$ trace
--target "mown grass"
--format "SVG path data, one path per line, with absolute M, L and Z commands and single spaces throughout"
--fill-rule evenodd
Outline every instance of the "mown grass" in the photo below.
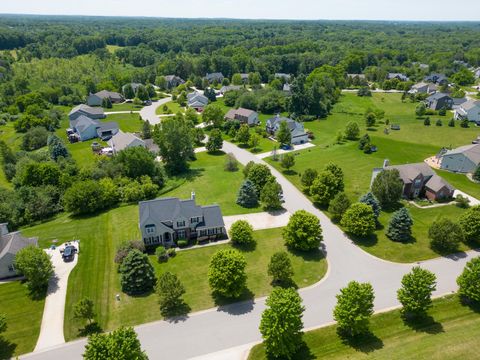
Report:
M 396 310 L 373 316 L 370 327 L 371 335 L 351 341 L 344 341 L 338 336 L 335 325 L 308 332 L 304 336 L 305 345 L 301 352 L 291 359 L 297 360 L 314 359 L 409 359 L 473 359 L 478 358 L 478 338 L 480 334 L 480 313 L 478 308 L 472 308 L 462 305 L 456 295 L 434 300 L 433 307 L 429 312 L 430 316 L 427 320 L 406 324 L 401 317 L 400 311 Z M 264 346 L 258 344 L 252 350 L 248 359 L 253 360 L 267 359 Z
M 155 293 L 137 297 L 129 297 L 121 292 L 117 267 L 114 261 L 115 250 L 123 241 L 138 239 L 137 214 L 137 206 L 125 206 L 92 217 L 72 219 L 66 215 L 59 217 L 53 221 L 23 230 L 26 235 L 35 234 L 39 236 L 41 245 L 46 247 L 55 238 L 62 242 L 77 238 L 81 240 L 79 260 L 69 279 L 65 317 L 65 336 L 68 341 L 83 334 L 81 330 L 85 324 L 73 318 L 73 306 L 80 298 L 87 297 L 94 301 L 97 315 L 96 319 L 103 330 L 110 330 L 122 325 L 133 325 L 155 320 L 161 318 Z M 192 311 L 208 308 L 215 305 L 215 300 L 211 295 L 206 276 L 209 260 L 212 254 L 222 248 L 227 248 L 232 245 L 227 244 L 213 247 L 208 247 L 180 252 L 166 263 L 159 264 L 152 255 L 150 259 L 158 274 L 168 270 L 177 274 L 187 289 L 185 299 Z M 257 243 L 255 250 L 241 250 L 247 258 L 248 291 L 242 299 L 265 295 L 271 290 L 270 280 L 266 274 L 266 267 L 273 252 L 285 249 L 281 236 L 281 228 L 255 232 Z M 294 281 L 301 287 L 309 285 L 321 279 L 325 274 L 327 265 L 321 253 L 303 255 L 290 253 L 295 271 Z M 115 301 L 115 294 L 121 294 L 121 301 Z
M 122 103 L 118 104 L 112 104 L 112 108 L 104 108 L 105 113 L 106 112 L 125 111 L 140 111 L 143 107 L 143 105 L 136 105 L 132 103 Z
M 342 95 L 341 100 L 327 119 L 305 123 L 306 127 L 314 130 L 316 147 L 294 153 L 295 157 L 295 165 L 285 176 L 301 190 L 300 176 L 308 167 L 321 171 L 329 161 L 338 164 L 345 172 L 345 192 L 353 203 L 369 190 L 373 168 L 382 166 L 384 159 L 389 159 L 391 164 L 400 164 L 420 162 L 436 153 L 443 146 L 458 146 L 469 142 L 476 129 L 463 129 L 458 126 L 453 128 L 446 126 L 438 127 L 434 126 L 428 127 L 423 126 L 423 122 L 415 119 L 414 112 L 415 104 L 400 102 L 400 94 L 376 94 L 371 98 L 360 98 L 352 94 Z M 428 228 L 434 220 L 441 215 L 456 221 L 464 210 L 451 206 L 435 209 L 419 209 L 409 206 L 414 221 L 413 234 L 414 239 L 408 244 L 395 243 L 386 238 L 384 232 L 392 213 L 383 212 L 380 218 L 381 226 L 374 236 L 363 240 L 356 240 L 359 245 L 367 251 L 375 255 L 392 261 L 409 262 L 422 260 L 439 256 L 429 247 Z M 364 126 L 363 115 L 367 107 L 383 108 L 386 112 L 385 117 L 390 119 L 390 123 L 397 123 L 401 125 L 401 131 L 383 134 L 384 125 L 380 124 L 374 131 L 368 131 L 373 143 L 378 146 L 378 151 L 372 154 L 365 154 L 358 148 L 358 141 L 346 141 L 337 145 L 334 140 L 337 132 L 344 129 L 348 121 L 357 120 L 363 133 L 367 132 Z M 454 186 L 473 196 L 480 197 L 480 185 L 470 181 L 463 175 L 438 171 L 441 175 Z M 266 160 L 277 169 L 283 171 L 279 163 L 270 158 Z M 461 250 L 467 250 L 470 246 L 464 245 Z
M 19 281 L 15 281 L 10 283 L 0 284 L 0 313 L 5 314 L 7 321 L 7 328 L 6 332 L 0 335 L 0 359 L 6 359 L 15 356 L 33 351 L 39 334 L 44 305 L 44 299 L 38 300 L 34 300 L 29 296 L 29 292 L 25 284 Z
M 180 106 L 177 102 L 173 101 L 170 101 L 163 105 L 158 107 L 156 110 L 156 114 L 158 115 L 169 114 L 175 114 L 179 112 L 184 112 L 185 108 Z M 167 110 L 164 110 L 164 106 L 166 106 Z

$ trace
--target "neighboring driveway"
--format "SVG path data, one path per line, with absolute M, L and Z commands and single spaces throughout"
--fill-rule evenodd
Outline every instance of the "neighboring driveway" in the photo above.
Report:
M 229 230 L 232 224 L 236 221 L 241 220 L 245 220 L 249 222 L 255 230 L 260 230 L 274 228 L 283 227 L 287 225 L 290 217 L 290 214 L 286 211 L 280 211 L 276 212 L 266 212 L 245 214 L 241 215 L 225 216 L 223 217 L 225 224 L 226 229 Z
M 141 117 L 144 121 L 148 120 L 152 126 L 153 125 L 160 123 L 160 119 L 158 115 L 156 113 L 157 108 L 171 101 L 172 99 L 171 97 L 167 97 L 154 102 L 153 101 L 151 105 L 143 107 L 140 112 Z
M 464 192 L 457 189 L 458 190 L 455 190 L 453 195 L 454 197 L 454 198 L 458 195 L 460 195 L 469 199 L 469 205 L 472 206 L 480 205 L 480 200 L 477 199 L 472 196 L 469 195 Z
M 397 264 L 379 259 L 367 253 L 357 246 L 334 224 L 320 211 L 314 207 L 307 197 L 292 184 L 278 171 L 270 167 L 273 174 L 282 187 L 285 200 L 284 207 L 290 214 L 302 209 L 312 213 L 318 217 L 322 226 L 324 239 L 322 246 L 326 254 L 328 263 L 328 272 L 324 279 L 312 286 L 299 290 L 305 309 L 303 320 L 305 328 L 317 327 L 333 322 L 332 311 L 336 302 L 336 294 L 352 280 L 371 283 L 375 291 L 375 301 L 374 306 L 376 311 L 390 308 L 399 305 L 396 293 L 401 284 L 401 278 L 417 264 Z M 222 358 L 234 360 L 242 359 L 247 345 L 261 340 L 261 335 L 258 329 L 262 312 L 265 308 L 265 297 L 215 308 L 192 314 L 185 318 L 168 321 L 159 321 L 135 327 L 142 345 L 150 359 L 182 360 L 209 354 L 214 358 Z M 457 290 L 456 279 L 467 261 L 479 255 L 474 251 L 417 263 L 437 275 L 437 289 L 434 293 L 435 296 L 446 294 Z M 31 355 L 28 357 L 39 360 L 48 359 L 81 359 L 85 340 L 55 348 L 46 352 Z M 224 142 L 223 152 L 232 153 L 243 165 L 251 161 L 266 164 L 253 154 L 230 143 Z M 204 359 L 211 358 L 205 355 Z
M 50 279 L 44 309 L 41 327 L 39 337 L 34 351 L 40 351 L 58 345 L 65 343 L 64 334 L 63 330 L 64 326 L 65 305 L 68 281 L 69 275 L 77 263 L 78 259 L 78 253 L 74 255 L 74 260 L 69 262 L 64 262 L 59 249 L 65 246 L 63 245 L 53 250 L 52 249 L 44 250 L 50 255 L 54 268 L 54 276 Z M 79 249 L 79 242 L 70 243 Z
M 292 149 L 290 150 L 276 149 L 276 154 L 278 155 L 286 153 L 290 153 L 296 151 L 307 149 L 313 147 L 315 147 L 315 144 L 309 142 L 304 144 L 294 145 Z M 262 159 L 269 157 L 273 155 L 273 151 L 269 151 L 271 152 L 259 153 L 261 154 L 256 154 L 256 156 Z

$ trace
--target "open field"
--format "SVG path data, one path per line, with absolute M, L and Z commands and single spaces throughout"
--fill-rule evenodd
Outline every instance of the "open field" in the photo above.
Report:
M 0 335 L 0 359 L 4 359 L 29 352 L 33 351 L 39 334 L 44 305 L 44 299 L 38 300 L 32 300 L 29 296 L 28 288 L 19 281 L 15 281 L 4 284 L 0 284 L 0 313 L 5 313 L 7 320 L 7 331 L 2 335 Z
M 370 327 L 372 335 L 349 343 L 340 339 L 336 332 L 336 326 L 331 326 L 308 332 L 304 335 L 305 349 L 292 359 L 313 359 L 422 359 L 473 359 L 478 357 L 478 338 L 480 334 L 480 314 L 478 308 L 474 309 L 461 305 L 457 296 L 450 296 L 433 301 L 433 307 L 429 313 L 432 317 L 424 321 L 411 324 L 405 324 L 397 310 L 373 316 Z M 263 345 L 254 346 L 248 360 L 254 360 L 267 359 Z

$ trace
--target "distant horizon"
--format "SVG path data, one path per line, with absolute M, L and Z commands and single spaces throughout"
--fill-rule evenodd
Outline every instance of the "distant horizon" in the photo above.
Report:
M 17 0 L 13 1 L 0 1 L 0 15 L 64 16 L 84 16 L 152 18 L 175 19 L 191 19 L 258 20 L 327 21 L 391 21 L 414 22 L 480 22 L 480 1 L 472 0 L 456 0 L 453 10 L 449 0 L 403 0 L 402 2 L 381 0 L 302 0 L 203 0 L 200 7 L 197 0 L 184 0 L 177 2 L 161 0 L 137 0 L 133 2 L 129 0 L 85 0 L 73 3 L 65 0 Z M 452 11 L 459 8 L 463 11 Z
M 81 14 L 76 14 L 26 13 L 4 13 L 0 12 L 0 17 L 5 16 L 21 16 L 44 17 L 79 17 L 102 18 L 120 18 L 143 19 L 183 20 L 213 20 L 264 21 L 292 21 L 319 22 L 323 21 L 328 22 L 389 22 L 416 23 L 480 23 L 480 20 L 464 20 L 460 19 L 444 20 L 398 19 L 356 19 L 340 18 L 336 19 L 320 18 L 316 19 L 302 18 L 246 18 L 224 17 L 184 17 L 145 15 L 103 15 Z

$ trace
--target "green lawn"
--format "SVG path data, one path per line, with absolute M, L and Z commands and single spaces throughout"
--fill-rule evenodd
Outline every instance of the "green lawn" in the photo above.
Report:
M 44 300 L 33 300 L 29 297 L 29 293 L 25 285 L 18 281 L 0 285 L 0 313 L 4 313 L 7 318 L 7 331 L 2 335 L 0 335 L 0 359 L 4 359 L 33 351 L 39 334 L 44 305 Z
M 294 170 L 284 175 L 293 183 L 301 189 L 300 176 L 306 168 L 314 168 L 321 171 L 328 162 L 335 162 L 345 171 L 345 191 L 352 201 L 356 201 L 369 190 L 373 167 L 381 167 L 384 159 L 389 159 L 391 164 L 399 164 L 421 162 L 428 157 L 434 155 L 442 146 L 468 144 L 475 133 L 476 129 L 451 128 L 447 126 L 439 127 L 434 126 L 428 127 L 423 126 L 423 122 L 415 119 L 414 114 L 415 103 L 401 103 L 399 94 L 376 94 L 371 98 L 362 98 L 347 93 L 335 107 L 331 115 L 327 119 L 304 123 L 306 127 L 314 131 L 316 147 L 296 153 Z M 440 215 L 456 220 L 463 210 L 452 206 L 439 209 L 419 209 L 411 207 L 411 212 L 415 223 L 413 228 L 415 241 L 407 244 L 398 244 L 387 239 L 384 234 L 385 229 L 381 229 L 370 239 L 359 242 L 360 246 L 372 254 L 392 261 L 409 262 L 422 260 L 439 256 L 429 248 L 429 241 L 427 236 L 428 226 Z M 377 127 L 377 131 L 369 131 L 372 141 L 378 148 L 378 152 L 367 155 L 358 149 L 358 141 L 347 141 L 342 144 L 334 144 L 335 135 L 339 130 L 343 130 L 347 122 L 353 119 L 358 121 L 362 129 L 362 135 L 365 131 L 363 115 L 368 106 L 383 108 L 391 122 L 401 124 L 401 130 L 387 135 L 383 133 L 383 125 Z M 440 171 L 441 175 L 454 186 L 474 196 L 480 197 L 480 185 L 471 182 L 463 175 Z M 383 227 L 387 226 L 391 214 L 382 213 L 380 220 Z M 274 162 L 271 158 L 266 160 L 279 170 L 283 170 L 278 162 Z M 462 250 L 470 248 L 466 245 Z
M 156 109 L 156 113 L 157 115 L 168 114 L 175 114 L 179 112 L 184 112 L 185 110 L 185 108 L 181 107 L 180 106 L 177 102 L 173 101 L 171 101 L 164 104 L 166 105 L 168 110 L 166 111 L 162 108 L 164 108 L 164 105 L 160 106 Z
M 83 297 L 89 297 L 94 301 L 98 321 L 104 330 L 110 330 L 121 325 L 132 325 L 155 320 L 161 318 L 157 303 L 157 299 L 154 294 L 138 297 L 130 297 L 121 293 L 118 274 L 113 260 L 116 248 L 121 242 L 139 237 L 137 225 L 137 206 L 125 206 L 92 217 L 75 219 L 63 215 L 50 222 L 22 230 L 27 235 L 35 234 L 39 236 L 41 246 L 48 246 L 54 238 L 62 242 L 76 238 L 81 240 L 79 262 L 70 275 L 67 297 L 65 321 L 65 339 L 70 340 L 80 335 L 79 330 L 82 324 L 72 317 L 73 305 Z M 193 311 L 208 308 L 215 305 L 207 284 L 206 274 L 210 257 L 216 250 L 232 246 L 228 244 L 214 247 L 208 247 L 181 252 L 167 263 L 158 264 L 152 255 L 151 260 L 158 274 L 167 270 L 177 273 L 187 289 L 185 299 Z M 244 251 L 247 260 L 248 288 L 252 297 L 266 295 L 271 288 L 265 269 L 272 253 L 284 248 L 280 229 L 272 229 L 254 233 L 258 243 L 255 251 Z M 321 254 L 317 254 L 308 256 L 290 254 L 295 270 L 295 281 L 300 288 L 316 282 L 324 276 L 327 265 Z M 114 299 L 117 293 L 122 294 L 120 302 Z
M 119 104 L 112 104 L 112 108 L 104 108 L 105 113 L 106 112 L 123 111 L 140 111 L 143 107 L 143 105 L 136 105 L 132 103 L 123 103 Z
M 302 352 L 292 359 L 316 359 L 402 359 L 478 359 L 478 339 L 480 335 L 480 313 L 466 306 L 461 305 L 457 296 L 450 296 L 434 301 L 434 305 L 430 312 L 431 318 L 421 323 L 408 325 L 404 323 L 398 310 L 376 315 L 372 318 L 371 327 L 372 335 L 353 342 L 342 341 L 336 333 L 336 326 L 331 326 L 308 332 L 303 336 L 306 346 Z M 267 359 L 263 345 L 254 346 L 248 360 L 254 360 Z
M 118 123 L 120 129 L 125 132 L 140 132 L 142 128 L 143 122 L 140 118 L 139 114 L 135 113 L 124 113 L 122 114 L 113 114 L 109 115 L 104 119 L 100 121 L 105 122 L 111 122 L 113 121 Z

